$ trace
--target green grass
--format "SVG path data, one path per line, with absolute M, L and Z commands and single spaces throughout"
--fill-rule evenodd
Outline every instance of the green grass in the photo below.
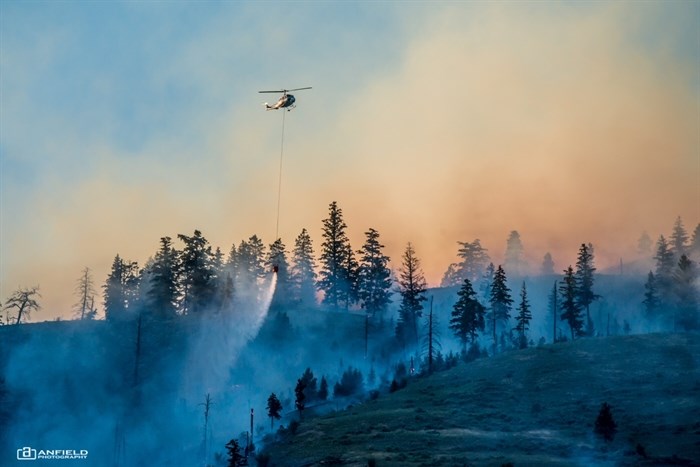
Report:
M 460 365 L 451 370 L 413 381 L 405 389 L 341 412 L 303 420 L 296 435 L 284 438 L 266 448 L 275 466 L 318 465 L 365 465 L 373 458 L 378 466 L 500 465 L 511 461 L 514 465 L 660 465 L 679 460 L 700 461 L 700 334 L 667 335 L 655 334 L 635 336 L 592 339 L 528 349 Z M 606 443 L 593 434 L 593 424 L 603 401 L 609 403 L 619 430 L 613 442 Z M 650 459 L 644 459 L 634 451 L 638 444 L 643 445 Z

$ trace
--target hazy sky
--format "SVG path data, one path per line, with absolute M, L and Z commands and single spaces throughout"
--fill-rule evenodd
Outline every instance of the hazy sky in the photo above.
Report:
M 296 93 L 298 108 L 286 116 L 280 235 L 290 250 L 297 234 L 306 226 L 319 250 L 321 223 L 333 199 L 343 209 L 353 247 L 359 249 L 369 226 L 379 231 L 395 268 L 407 241 L 413 241 L 430 283 L 437 285 L 448 264 L 456 260 L 457 241 L 480 239 L 496 262 L 501 261 L 509 231 L 519 230 L 530 262 L 538 266 L 545 252 L 552 252 L 558 270 L 573 262 L 580 242 L 593 242 L 600 267 L 634 259 L 635 242 L 644 229 L 653 237 L 668 233 L 679 214 L 690 232 L 700 220 L 700 2 L 498 2 L 480 3 L 361 2 L 1 2 L 0 7 L 0 301 L 20 286 L 41 285 L 43 310 L 33 320 L 70 317 L 74 286 L 84 266 L 93 269 L 98 286 L 103 284 L 114 254 L 143 263 L 157 250 L 159 238 L 200 229 L 213 245 L 227 249 L 256 232 L 268 244 L 274 240 L 282 112 L 265 112 L 260 104 L 277 96 L 257 94 L 257 90 L 313 86 L 313 90 Z

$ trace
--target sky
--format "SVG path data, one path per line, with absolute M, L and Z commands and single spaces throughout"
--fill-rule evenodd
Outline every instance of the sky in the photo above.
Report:
M 700 220 L 700 2 L 317 2 L 55 2 L 7 0 L 0 3 L 0 301 L 19 287 L 40 286 L 42 310 L 31 319 L 71 318 L 75 285 L 84 267 L 92 269 L 97 287 L 103 284 L 115 254 L 142 264 L 157 251 L 159 238 L 201 230 L 210 243 L 225 250 L 256 233 L 268 245 L 275 237 L 282 120 L 285 124 L 279 235 L 290 250 L 302 227 L 308 229 L 319 252 L 322 222 L 333 200 L 342 208 L 352 246 L 359 250 L 370 227 L 379 231 L 394 270 L 407 243 L 412 241 L 430 285 L 438 285 L 447 266 L 456 260 L 457 242 L 480 239 L 496 264 L 502 260 L 509 232 L 519 231 L 528 261 L 536 268 L 550 251 L 559 270 L 573 263 L 580 243 L 594 243 L 598 268 L 636 259 L 636 242 L 642 232 L 668 235 L 678 215 L 691 233 Z M 298 108 L 288 113 L 263 111 L 262 102 L 278 96 L 257 91 L 313 86 L 296 94 Z

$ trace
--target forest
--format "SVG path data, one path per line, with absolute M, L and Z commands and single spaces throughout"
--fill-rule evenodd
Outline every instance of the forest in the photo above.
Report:
M 439 287 L 429 288 L 421 267 L 421 253 L 409 242 L 397 262 L 386 256 L 379 231 L 368 227 L 361 248 L 351 247 L 341 207 L 332 201 L 321 224 L 322 244 L 315 246 L 306 228 L 295 238 L 291 250 L 279 238 L 267 246 L 256 234 L 224 250 L 210 244 L 201 231 L 160 238 L 158 250 L 142 264 L 116 255 L 105 280 L 95 278 L 88 267 L 77 277 L 72 321 L 32 322 L 41 307 L 40 287 L 20 288 L 4 299 L 0 324 L 0 445 L 4 453 L 28 446 L 86 450 L 93 465 L 275 465 L 264 447 L 292 435 L 311 418 L 384 397 L 439 372 L 479 360 L 484 365 L 498 356 L 527 349 L 581 340 L 653 333 L 697 333 L 700 328 L 699 288 L 700 224 L 689 234 L 679 216 L 667 236 L 661 235 L 655 242 L 644 232 L 638 240 L 639 261 L 600 273 L 596 267 L 595 245 L 582 240 L 573 265 L 558 265 L 548 252 L 537 265 L 527 262 L 521 235 L 513 229 L 507 237 L 503 264 L 494 264 L 479 239 L 456 241 L 456 261 L 448 265 Z

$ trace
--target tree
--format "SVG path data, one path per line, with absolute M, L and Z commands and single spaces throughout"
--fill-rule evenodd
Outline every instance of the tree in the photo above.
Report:
M 267 412 L 269 417 L 271 421 L 271 431 L 273 428 L 274 419 L 280 420 L 281 416 L 282 405 L 281 403 L 275 394 L 276 393 L 272 393 L 268 398 L 267 403 Z
M 327 399 L 329 392 L 327 379 L 323 376 L 320 383 L 318 392 L 318 396 L 319 400 L 327 400 Z
M 151 268 L 151 273 L 149 279 L 149 288 L 147 293 L 147 297 L 149 308 L 155 316 L 161 319 L 166 319 L 174 317 L 176 313 L 179 296 L 178 280 L 179 276 L 179 256 L 177 250 L 173 247 L 171 238 L 167 236 L 160 239 L 160 247 L 154 258 Z
M 94 297 L 96 293 L 95 290 L 92 275 L 89 268 L 85 267 L 82 272 L 80 277 L 77 282 L 75 290 L 78 300 L 74 306 L 74 308 L 76 315 L 79 319 L 94 319 L 97 312 L 94 308 Z
M 521 299 L 518 308 L 518 314 L 516 317 L 517 324 L 514 329 L 519 333 L 519 341 L 518 339 L 519 348 L 523 349 L 527 347 L 527 338 L 526 333 L 529 328 L 529 323 L 532 318 L 529 302 L 527 298 L 527 291 L 525 282 L 523 282 L 520 295 Z
M 211 248 L 199 230 L 195 230 L 193 236 L 179 234 L 178 238 L 186 245 L 180 255 L 181 286 L 183 291 L 182 310 L 183 314 L 196 313 L 202 312 L 212 303 L 214 295 L 215 274 L 212 265 L 212 258 Z
M 673 300 L 673 283 L 674 255 L 667 241 L 661 234 L 656 244 L 657 248 L 654 258 L 656 262 L 656 267 L 654 273 L 659 297 L 661 304 L 661 308 L 668 308 L 671 304 Z
M 304 393 L 306 386 L 302 380 L 303 379 L 298 379 L 295 389 L 295 408 L 298 410 L 300 418 L 301 418 L 303 410 L 305 409 L 305 401 L 306 397 Z
M 469 279 L 465 279 L 463 284 L 458 293 L 458 299 L 453 308 L 449 327 L 454 331 L 455 336 L 459 338 L 465 352 L 469 342 L 475 342 L 477 338 L 477 333 L 484 330 L 486 309 L 478 300 L 475 292 Z
M 344 371 L 341 377 L 341 380 L 334 385 L 334 397 L 347 397 L 359 394 L 363 391 L 363 379 L 362 374 L 359 369 L 348 367 L 348 369 Z
M 138 263 L 124 260 L 117 253 L 111 267 L 111 270 L 103 287 L 104 291 L 105 318 L 109 321 L 124 320 L 134 317 L 138 299 L 138 292 L 140 277 L 138 270 Z
M 405 346 L 411 340 L 416 346 L 418 343 L 418 330 L 417 326 L 418 320 L 422 315 L 423 306 L 422 302 L 426 300 L 425 293 L 427 288 L 427 284 L 420 266 L 420 262 L 411 243 L 409 241 L 402 257 L 402 265 L 399 274 L 398 284 L 401 297 L 401 302 L 399 308 L 399 319 L 396 326 L 396 334 L 398 339 Z
M 652 241 L 650 237 L 646 231 L 643 231 L 638 240 L 637 247 L 637 251 L 638 253 L 647 257 L 651 256 Z
M 347 309 L 351 300 L 352 274 L 349 268 L 351 261 L 352 250 L 345 231 L 347 227 L 343 219 L 341 210 L 334 200 L 329 207 L 329 217 L 323 220 L 322 236 L 324 240 L 321 246 L 320 260 L 321 264 L 320 279 L 317 286 L 324 292 L 323 302 L 337 310 L 342 303 Z
M 305 227 L 296 238 L 292 259 L 292 265 L 290 268 L 290 279 L 292 286 L 293 296 L 295 300 L 307 305 L 315 304 L 315 287 L 316 279 L 314 255 L 312 241 Z
M 606 441 L 613 441 L 615 434 L 617 425 L 612 416 L 610 405 L 605 401 L 601 406 L 601 408 L 595 422 L 594 432 Z
M 461 246 L 458 250 L 458 255 L 462 262 L 451 264 L 442 281 L 441 286 L 446 287 L 460 285 L 465 278 L 469 278 L 473 282 L 477 281 L 481 276 L 490 259 L 486 249 L 482 246 L 478 238 L 472 242 L 456 242 Z
M 511 231 L 507 240 L 507 248 L 506 246 L 504 265 L 514 276 L 520 276 L 523 274 L 525 266 L 523 255 L 524 250 L 520 235 L 516 230 Z
M 559 287 L 559 291 L 561 298 L 561 308 L 563 312 L 560 318 L 568 323 L 571 331 L 571 338 L 574 339 L 582 333 L 583 322 L 581 318 L 581 309 L 577 299 L 576 280 L 572 266 L 569 266 L 564 272 L 564 277 Z
M 552 324 L 553 326 L 552 343 L 558 342 L 557 333 L 557 326 L 559 318 L 558 311 L 559 313 L 559 307 L 557 291 L 557 281 L 555 281 L 551 292 L 548 298 L 548 309 L 552 317 L 553 322 Z
M 264 278 L 268 270 L 265 265 L 265 248 L 263 242 L 258 236 L 254 234 L 246 241 L 241 241 L 236 253 L 236 264 L 235 268 L 236 272 L 235 281 L 240 284 L 241 290 L 256 290 L 258 285 L 258 279 Z
M 390 297 L 392 284 L 391 273 L 388 266 L 390 258 L 382 253 L 383 246 L 379 240 L 379 233 L 374 229 L 370 228 L 365 234 L 366 238 L 365 245 L 357 252 L 360 256 L 359 275 L 359 297 L 367 313 L 374 317 L 378 312 L 382 317 L 391 301 Z
M 595 271 L 593 249 L 590 243 L 588 245 L 582 244 L 579 250 L 576 266 L 575 281 L 576 279 L 576 299 L 580 308 L 586 310 L 586 333 L 590 336 L 594 334 L 593 323 L 590 316 L 590 304 L 601 297 L 593 292 L 594 276 Z
M 670 243 L 674 254 L 676 258 L 680 258 L 684 254 L 687 252 L 688 246 L 688 240 L 689 238 L 687 232 L 684 227 L 680 216 L 678 216 L 674 224 L 673 230 L 670 239 Z
M 305 400 L 310 402 L 315 400 L 318 398 L 317 383 L 317 379 L 314 375 L 310 368 L 307 368 L 303 374 L 301 380 L 304 386 L 304 392 Z
M 432 374 L 433 371 L 436 365 L 435 363 L 437 358 L 440 354 L 441 346 L 439 339 L 440 335 L 438 329 L 438 321 L 437 316 L 434 316 L 433 309 L 433 297 L 431 296 L 429 311 L 426 321 L 426 329 L 425 350 L 428 369 L 428 374 Z
M 228 467 L 239 467 L 247 464 L 245 457 L 241 452 L 241 450 L 238 441 L 232 438 L 225 446 L 227 450 L 229 458 L 228 461 Z
M 497 326 L 500 321 L 505 327 L 510 317 L 510 312 L 513 301 L 510 294 L 510 290 L 507 285 L 507 279 L 503 267 L 499 265 L 494 275 L 489 299 L 490 307 L 490 319 L 492 326 L 494 345 L 494 353 L 496 352 L 497 342 Z
M 700 329 L 700 308 L 698 305 L 698 291 L 695 285 L 698 277 L 698 273 L 695 263 L 684 254 L 680 258 L 677 269 L 674 273 L 674 285 L 675 305 L 676 311 L 674 319 L 674 328 L 679 327 L 686 331 L 692 331 Z
M 555 265 L 551 255 L 548 251 L 544 256 L 543 261 L 541 267 L 541 275 L 551 275 L 555 274 L 554 265 Z
M 689 252 L 696 260 L 700 259 L 700 222 L 695 228 L 692 235 L 689 248 Z
M 20 288 L 13 292 L 11 296 L 7 299 L 3 309 L 8 313 L 8 319 L 9 317 L 9 310 L 16 309 L 15 325 L 17 325 L 24 321 L 28 321 L 30 317 L 31 312 L 40 310 L 42 308 L 36 299 L 42 297 L 39 292 L 39 286 L 28 288 Z
M 653 272 L 649 271 L 647 279 L 644 286 L 645 290 L 643 303 L 645 316 L 649 320 L 659 319 L 660 303 L 658 295 L 656 279 Z

